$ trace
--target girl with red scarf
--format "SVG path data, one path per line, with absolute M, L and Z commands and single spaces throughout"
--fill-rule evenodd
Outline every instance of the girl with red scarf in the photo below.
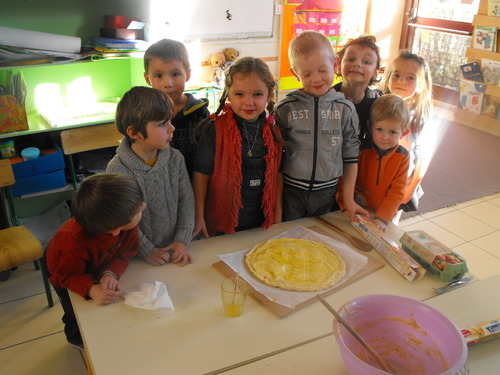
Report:
M 266 115 L 266 108 L 271 114 L 274 106 L 273 97 L 275 85 L 275 80 L 266 63 L 258 58 L 246 57 L 235 61 L 226 76 L 225 87 L 217 111 L 206 121 L 200 124 L 198 147 L 195 160 L 193 181 L 195 198 L 196 220 L 193 236 L 199 234 L 205 237 L 223 233 L 233 233 L 237 231 L 260 227 L 267 229 L 275 222 L 280 222 L 282 214 L 282 176 L 279 172 L 282 149 L 281 135 L 274 122 L 273 115 Z

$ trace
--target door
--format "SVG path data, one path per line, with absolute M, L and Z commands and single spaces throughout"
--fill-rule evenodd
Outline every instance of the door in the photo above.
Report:
M 400 48 L 409 50 L 423 57 L 428 63 L 433 80 L 433 97 L 438 100 L 456 105 L 458 101 L 459 91 L 459 80 L 461 76 L 460 65 L 467 62 L 465 55 L 467 49 L 471 44 L 473 28 L 471 22 L 479 7 L 479 0 L 406 0 L 402 34 Z

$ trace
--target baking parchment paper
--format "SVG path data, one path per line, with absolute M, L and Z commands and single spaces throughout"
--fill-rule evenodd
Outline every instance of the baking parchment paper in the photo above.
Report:
M 288 291 L 268 286 L 263 283 L 252 275 L 247 269 L 244 258 L 246 253 L 251 249 L 249 248 L 234 253 L 224 254 L 218 254 L 219 258 L 224 262 L 255 289 L 271 301 L 290 308 L 294 308 L 295 306 L 312 298 L 318 294 L 322 294 L 341 285 L 346 282 L 364 267 L 367 263 L 368 259 L 354 250 L 348 245 L 318 233 L 302 226 L 298 226 L 271 238 L 302 238 L 320 242 L 332 247 L 343 259 L 346 265 L 346 272 L 343 278 L 336 284 L 330 288 L 324 290 L 313 292 Z

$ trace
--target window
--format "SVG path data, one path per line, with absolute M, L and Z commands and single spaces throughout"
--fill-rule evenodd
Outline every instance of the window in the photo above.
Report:
M 471 22 L 479 7 L 479 0 L 407 0 L 400 48 L 408 49 L 424 58 L 428 63 L 434 83 L 434 97 L 439 100 L 453 102 L 458 98 L 460 71 L 459 65 L 467 62 L 465 55 L 466 49 L 470 46 L 473 28 Z

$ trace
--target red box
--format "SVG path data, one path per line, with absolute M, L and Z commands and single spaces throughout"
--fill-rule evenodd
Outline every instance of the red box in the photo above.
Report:
M 127 29 L 130 24 L 134 21 L 140 22 L 140 20 L 132 18 L 122 16 L 106 15 L 105 16 L 105 28 L 118 28 Z

